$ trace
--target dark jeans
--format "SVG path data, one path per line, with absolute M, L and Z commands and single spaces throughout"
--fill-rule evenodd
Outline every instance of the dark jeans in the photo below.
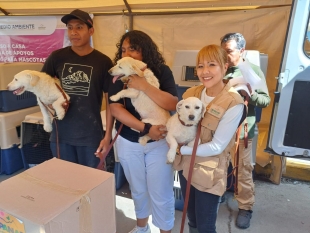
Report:
M 216 221 L 220 197 L 216 195 L 205 192 L 201 192 L 191 185 L 190 188 L 190 193 L 187 211 L 187 215 L 189 222 L 189 226 L 197 229 L 199 233 L 216 233 Z M 185 199 L 186 188 L 187 182 L 183 175 L 183 171 L 179 171 L 179 177 L 183 198 Z
M 100 159 L 93 154 L 97 151 L 97 147 L 77 146 L 68 145 L 68 144 L 59 143 L 60 158 L 67 161 L 83 165 L 90 167 L 95 168 L 98 166 Z M 56 143 L 51 142 L 50 145 L 51 150 L 54 157 L 57 157 L 57 150 Z

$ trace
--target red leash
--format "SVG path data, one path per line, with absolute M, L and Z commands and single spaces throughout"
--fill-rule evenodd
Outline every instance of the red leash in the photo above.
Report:
M 57 123 L 54 116 L 54 112 L 52 112 L 50 108 L 40 100 L 40 101 L 45 107 L 51 115 L 53 119 L 54 124 L 55 122 L 56 136 L 56 140 L 57 154 L 57 158 L 60 159 L 60 155 L 59 142 L 58 132 Z M 65 110 L 66 113 L 69 107 L 70 101 L 68 100 L 66 95 L 61 87 L 56 83 L 55 84 L 56 86 L 62 94 L 65 100 L 66 105 L 62 105 L 62 106 Z
M 101 158 L 101 155 L 100 157 L 100 161 L 97 167 L 97 169 L 104 170 L 105 172 L 106 168 L 105 163 L 105 159 L 110 151 L 118 136 L 123 126 L 123 124 L 121 124 L 115 136 L 112 141 L 109 145 L 106 151 Z
M 97 167 L 97 169 L 104 170 L 106 170 L 105 161 L 105 159 L 110 151 L 117 138 L 120 133 L 123 126 L 123 124 L 122 122 L 115 136 L 112 141 L 109 145 L 106 151 L 102 157 L 100 157 L 100 161 Z M 124 83 L 123 88 L 124 89 L 128 88 L 127 87 L 127 83 Z M 123 99 L 124 103 L 124 107 L 126 107 L 125 103 L 125 99 Z
M 197 130 L 196 136 L 192 153 L 190 164 L 189 171 L 186 188 L 186 192 L 184 201 L 184 205 L 183 209 L 181 226 L 180 231 L 180 233 L 183 233 L 186 216 L 188 205 L 189 197 L 190 193 L 190 189 L 192 176 L 193 169 L 196 155 L 197 148 L 200 137 L 201 127 L 201 120 L 197 126 L 198 127 Z

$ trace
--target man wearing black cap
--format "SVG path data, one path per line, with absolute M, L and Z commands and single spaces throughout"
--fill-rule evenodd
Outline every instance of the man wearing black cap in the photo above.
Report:
M 55 51 L 48 57 L 41 71 L 59 79 L 63 88 L 70 97 L 70 106 L 63 120 L 57 122 L 57 134 L 55 123 L 53 125 L 53 130 L 50 138 L 53 155 L 57 157 L 57 136 L 60 152 L 60 158 L 68 161 L 77 163 L 91 167 L 96 167 L 99 162 L 98 156 L 102 155 L 108 147 L 111 138 L 112 124 L 113 122 L 108 103 L 106 111 L 106 134 L 104 134 L 100 112 L 104 92 L 106 102 L 107 98 L 108 85 L 110 77 L 108 71 L 112 66 L 112 62 L 110 58 L 90 46 L 90 39 L 94 32 L 93 21 L 87 12 L 77 9 L 62 17 L 61 21 L 66 24 L 68 37 L 72 45 Z

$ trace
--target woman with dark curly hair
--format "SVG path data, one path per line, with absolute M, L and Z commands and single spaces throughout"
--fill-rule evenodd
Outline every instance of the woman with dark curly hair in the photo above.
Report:
M 166 155 L 168 151 L 168 145 L 165 139 L 166 129 L 164 125 L 151 125 L 143 123 L 139 115 L 135 110 L 130 99 L 126 98 L 116 102 L 109 100 L 111 112 L 116 119 L 116 129 L 118 129 L 122 122 L 124 125 L 115 143 L 120 162 L 123 167 L 125 174 L 130 186 L 132 197 L 134 201 L 137 221 L 137 226 L 130 232 L 137 233 L 151 232 L 148 222 L 149 215 L 152 215 L 152 221 L 155 226 L 159 228 L 161 233 L 170 232 L 174 224 L 174 204 L 173 181 L 173 170 L 171 164 L 166 163 Z M 136 75 L 130 76 L 129 83 L 130 87 L 142 91 L 158 105 L 163 108 L 169 111 L 174 111 L 178 100 L 174 79 L 171 70 L 165 65 L 165 61 L 161 54 L 158 50 L 157 46 L 148 35 L 141 31 L 134 30 L 124 34 L 117 45 L 118 50 L 114 62 L 116 62 L 123 57 L 130 57 L 145 62 L 150 70 L 151 69 L 159 81 L 160 85 L 160 90 L 146 82 L 145 78 Z M 111 83 L 109 87 L 109 97 L 115 94 L 123 89 L 123 82 L 119 82 Z M 144 146 L 138 143 L 139 136 L 139 132 L 150 137 L 152 139 Z

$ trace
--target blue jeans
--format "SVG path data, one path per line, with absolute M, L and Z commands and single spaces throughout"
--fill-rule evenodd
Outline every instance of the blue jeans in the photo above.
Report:
M 67 144 L 59 143 L 60 159 L 79 164 L 94 168 L 98 166 L 100 160 L 94 153 L 96 152 L 97 148 L 97 147 L 78 146 L 74 146 Z M 57 157 L 57 144 L 52 142 L 51 141 L 50 146 L 51 150 L 54 157 Z
M 189 222 L 188 221 L 189 226 L 193 228 L 197 228 L 199 233 L 216 233 L 216 221 L 219 204 L 220 196 L 205 192 L 201 192 L 191 185 L 190 188 L 190 193 L 187 211 L 187 215 Z M 179 177 L 183 198 L 185 199 L 187 181 L 183 175 L 183 171 L 179 171 Z

